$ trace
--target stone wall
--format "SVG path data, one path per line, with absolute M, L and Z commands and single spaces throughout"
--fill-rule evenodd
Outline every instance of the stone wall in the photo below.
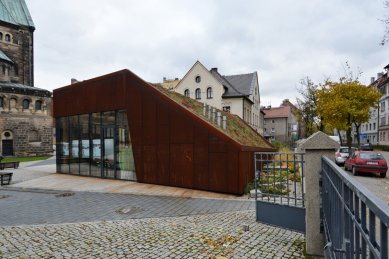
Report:
M 20 94 L 0 93 L 0 97 L 4 99 L 3 107 L 0 107 L 0 153 L 3 153 L 3 149 L 2 140 L 12 140 L 13 144 L 13 151 L 15 156 L 30 156 L 51 155 L 53 152 L 53 130 L 52 107 L 52 101 L 51 97 L 45 97 L 28 95 L 26 96 Z M 30 102 L 29 109 L 23 109 L 22 103 L 27 98 Z M 35 104 L 36 100 L 42 102 L 42 110 L 35 110 Z M 16 105 L 13 109 L 10 105 L 10 99 L 16 100 Z

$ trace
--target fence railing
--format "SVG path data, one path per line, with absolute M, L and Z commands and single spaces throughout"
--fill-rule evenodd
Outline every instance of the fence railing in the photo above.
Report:
M 321 186 L 322 208 L 322 222 L 325 233 L 326 242 L 325 249 L 326 257 L 333 258 L 377 258 L 388 259 L 388 238 L 389 216 L 389 206 L 386 204 L 340 168 L 332 161 L 326 157 L 322 157 Z
M 257 199 L 264 201 L 298 207 L 304 207 L 304 153 L 272 152 L 257 152 L 255 155 L 255 165 L 256 177 L 255 186 Z

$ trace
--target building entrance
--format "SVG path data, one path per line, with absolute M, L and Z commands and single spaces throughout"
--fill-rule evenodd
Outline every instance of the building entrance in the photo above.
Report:
M 10 140 L 2 140 L 2 155 L 5 156 L 12 156 L 14 155 L 13 146 L 13 141 L 12 139 Z

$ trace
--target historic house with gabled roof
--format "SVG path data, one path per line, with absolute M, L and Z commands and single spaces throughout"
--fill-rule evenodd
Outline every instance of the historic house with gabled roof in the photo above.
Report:
M 197 61 L 181 80 L 173 90 L 181 94 L 214 107 L 231 113 L 237 115 L 258 132 L 263 133 L 260 111 L 260 97 L 258 80 L 258 76 L 257 72 L 235 75 L 221 75 L 217 68 L 207 69 L 204 65 Z

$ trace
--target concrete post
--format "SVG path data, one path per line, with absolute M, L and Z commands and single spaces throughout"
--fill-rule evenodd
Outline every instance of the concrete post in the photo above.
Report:
M 223 130 L 226 130 L 227 128 L 227 117 L 226 116 L 222 116 L 222 126 Z
M 211 120 L 212 123 L 216 123 L 216 108 L 212 107 L 212 111 Z
M 329 136 L 322 132 L 317 132 L 308 138 L 300 143 L 298 147 L 298 152 L 305 152 L 305 184 L 304 182 L 305 190 L 306 220 L 306 250 L 309 255 L 320 257 L 324 257 L 324 233 L 320 233 L 320 201 L 319 184 L 321 168 L 321 157 L 326 156 L 331 159 L 334 159 L 335 150 L 340 146 L 336 141 L 332 140 Z
M 206 112 L 207 106 L 204 102 L 203 105 L 203 116 L 205 117 L 206 116 Z
M 221 124 L 221 112 L 217 112 L 216 115 L 216 122 L 219 127 L 223 126 Z

